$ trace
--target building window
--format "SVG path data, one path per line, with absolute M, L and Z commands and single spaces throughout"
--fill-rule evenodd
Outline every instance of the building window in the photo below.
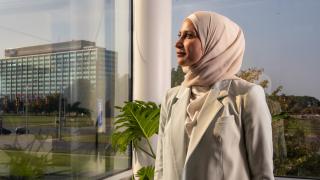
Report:
M 49 0 L 45 2 L 29 2 L 19 1 L 0 3 L 0 7 L 7 9 L 0 14 L 1 23 L 0 32 L 0 128 L 8 130 L 11 134 L 0 134 L 0 178 L 53 179 L 57 178 L 68 179 L 100 179 L 131 168 L 130 153 L 122 154 L 114 153 L 111 147 L 110 140 L 113 125 L 112 120 L 118 113 L 113 106 L 122 106 L 124 102 L 129 100 L 130 87 L 122 86 L 129 83 L 131 60 L 131 49 L 127 47 L 131 43 L 130 21 L 131 1 L 121 0 L 102 1 L 98 0 L 87 0 L 79 2 L 73 2 Z M 99 61 L 108 64 L 118 64 L 107 69 L 102 69 L 94 63 Z M 107 74 L 112 76 L 111 81 L 103 81 Z M 95 56 L 98 51 L 106 54 L 109 56 Z M 121 58 L 117 59 L 113 57 L 116 52 Z M 96 76 L 102 76 L 101 80 L 97 81 Z M 26 22 L 33 25 L 26 27 Z

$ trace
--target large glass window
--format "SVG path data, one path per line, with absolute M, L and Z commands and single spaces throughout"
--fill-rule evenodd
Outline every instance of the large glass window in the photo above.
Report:
M 275 176 L 283 176 L 320 178 L 320 88 L 319 81 L 320 73 L 319 69 L 320 65 L 319 57 L 320 57 L 319 45 L 320 37 L 319 33 L 320 27 L 320 22 L 318 19 L 320 15 L 320 1 L 314 0 L 270 0 L 266 1 L 260 0 L 230 0 L 226 1 L 216 0 L 205 0 L 191 1 L 177 0 L 173 2 L 173 11 L 172 38 L 175 42 L 181 24 L 184 18 L 193 12 L 198 10 L 215 11 L 224 15 L 232 19 L 240 25 L 244 31 L 246 42 L 246 50 L 242 67 L 242 70 L 255 75 L 260 79 L 254 83 L 263 83 L 267 97 L 267 101 L 272 114 L 273 139 L 274 151 L 274 172 Z M 175 52 L 173 49 L 172 58 L 172 86 L 179 85 L 183 79 L 183 73 L 181 69 L 177 67 Z
M 114 106 L 122 106 L 124 102 L 129 100 L 129 84 L 131 61 L 131 34 L 130 30 L 131 22 L 131 5 L 129 0 L 57 0 L 35 1 L 14 0 L 16 1 L 0 1 L 0 118 L 0 179 L 100 179 L 131 168 L 131 161 L 130 152 L 123 154 L 118 154 L 113 151 L 110 144 L 113 118 L 119 113 L 114 110 Z

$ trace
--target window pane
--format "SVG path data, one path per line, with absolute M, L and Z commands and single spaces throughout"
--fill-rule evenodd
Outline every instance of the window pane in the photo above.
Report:
M 129 88 L 131 43 L 130 24 L 130 5 L 128 0 L 89 0 L 77 1 L 69 0 L 27 1 L 19 0 L 17 1 L 0 2 L 0 106 L 0 179 L 6 178 L 23 179 L 97 179 L 111 175 L 127 169 L 131 166 L 129 152 L 125 154 L 115 154 L 110 145 L 113 119 L 118 113 L 114 110 L 114 106 L 122 106 L 124 102 L 129 100 Z
M 242 69 L 248 71 L 249 68 L 256 68 L 253 70 L 261 70 L 261 74 L 257 83 L 264 81 L 268 83 L 265 88 L 269 107 L 273 116 L 272 126 L 273 130 L 274 160 L 274 174 L 277 176 L 292 176 L 320 178 L 320 87 L 318 78 L 320 77 L 319 45 L 320 37 L 319 33 L 320 25 L 318 18 L 320 14 L 319 10 L 320 6 L 320 1 L 312 0 L 307 1 L 301 0 L 284 0 L 280 1 L 276 0 L 263 1 L 231 0 L 227 1 L 215 0 L 185 1 L 181 0 L 173 1 L 173 23 L 172 38 L 175 42 L 181 24 L 185 17 L 197 10 L 215 11 L 228 17 L 238 23 L 242 28 L 244 32 L 246 41 L 246 49 Z M 172 86 L 176 86 L 180 84 L 184 77 L 181 68 L 177 68 L 175 50 L 173 50 L 172 57 L 173 70 L 172 71 Z

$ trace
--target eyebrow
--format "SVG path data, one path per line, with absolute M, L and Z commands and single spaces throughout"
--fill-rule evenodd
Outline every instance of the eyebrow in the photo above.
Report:
M 177 33 L 186 33 L 191 32 L 189 33 L 198 34 L 194 31 L 190 30 L 183 30 L 185 31 L 180 31 Z

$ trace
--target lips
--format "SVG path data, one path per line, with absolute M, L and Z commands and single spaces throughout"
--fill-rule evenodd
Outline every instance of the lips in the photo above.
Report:
M 184 52 L 177 52 L 176 55 L 177 53 L 177 57 L 182 57 L 186 55 L 186 53 Z

